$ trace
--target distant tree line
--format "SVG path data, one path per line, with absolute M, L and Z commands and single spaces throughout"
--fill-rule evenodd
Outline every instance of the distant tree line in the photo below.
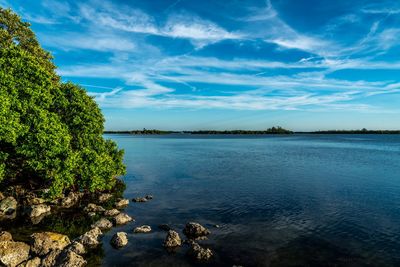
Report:
M 316 131 L 310 132 L 308 133 L 317 134 L 400 134 L 400 130 L 368 130 L 364 128 L 360 130 L 334 130 Z

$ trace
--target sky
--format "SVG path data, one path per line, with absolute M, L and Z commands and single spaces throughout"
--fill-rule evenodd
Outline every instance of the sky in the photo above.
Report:
M 11 8 L 30 23 L 42 46 L 53 54 L 57 70 L 63 81 L 71 81 L 81 85 L 97 102 L 106 117 L 106 130 L 157 129 L 171 130 L 228 129 L 264 129 L 277 125 L 297 131 L 337 129 L 400 129 L 400 1 L 322 0 L 215 0 L 211 1 L 185 0 L 90 0 L 86 1 L 58 0 L 0 0 L 0 6 Z

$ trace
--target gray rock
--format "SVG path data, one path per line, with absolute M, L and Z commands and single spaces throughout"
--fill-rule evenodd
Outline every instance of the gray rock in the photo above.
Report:
M 98 200 L 101 203 L 103 203 L 109 200 L 113 197 L 113 195 L 109 193 L 103 193 L 99 195 Z
M 61 206 L 65 208 L 69 208 L 74 206 L 78 203 L 80 199 L 83 195 L 83 193 L 77 192 L 70 192 L 68 195 L 61 200 Z
M 101 213 L 105 211 L 106 210 L 102 207 L 93 203 L 89 203 L 87 207 L 84 208 L 84 211 L 89 213 L 90 212 L 97 212 Z
M 106 216 L 112 217 L 117 215 L 121 212 L 117 209 L 112 209 L 110 210 L 106 210 L 104 213 L 105 217 Z
M 106 230 L 112 228 L 113 224 L 107 219 L 106 218 L 102 218 L 100 219 L 90 226 L 93 228 L 97 227 L 101 229 L 102 230 Z
M 47 254 L 51 251 L 57 250 L 61 250 L 63 249 L 70 244 L 70 240 L 68 236 L 57 233 L 51 232 L 42 232 L 40 233 L 35 233 L 31 235 L 32 241 L 32 243 L 31 248 L 34 253 L 40 256 L 43 256 Z
M 10 215 L 14 213 L 16 211 L 18 203 L 17 202 L 14 197 L 7 197 L 0 201 L 0 216 L 3 215 Z
M 18 267 L 39 267 L 41 263 L 41 259 L 39 257 L 35 257 L 35 258 L 28 260 L 18 265 Z
M 210 234 L 210 231 L 198 223 L 194 222 L 191 222 L 187 223 L 183 231 L 184 234 L 190 239 L 195 239 L 199 238 L 204 237 Z
M 151 228 L 149 225 L 143 225 L 138 227 L 137 226 L 134 230 L 134 233 L 147 233 L 151 232 L 152 229 Z
M 87 232 L 79 237 L 78 240 L 81 243 L 86 247 L 92 248 L 98 246 L 100 243 L 98 239 L 101 234 L 102 236 L 102 231 L 98 228 L 96 227 Z
M 128 204 L 129 206 L 129 200 L 127 199 L 123 199 L 119 200 L 119 201 L 115 203 L 115 207 L 118 209 L 121 209 L 127 206 Z
M 41 263 L 41 267 L 54 267 L 56 263 L 57 257 L 61 254 L 61 250 L 54 250 L 49 253 L 43 258 Z
M 169 230 L 167 234 L 166 238 L 163 245 L 167 248 L 171 248 L 175 247 L 180 246 L 182 245 L 182 241 L 179 235 L 176 231 L 170 230 Z
M 117 232 L 112 238 L 110 242 L 114 247 L 119 248 L 123 247 L 123 246 L 127 245 L 128 241 L 127 237 L 127 233 L 123 232 Z
M 79 267 L 84 266 L 88 263 L 84 259 L 83 257 L 72 251 L 66 250 L 68 251 L 64 251 L 57 257 L 55 266 L 60 267 Z
M 122 225 L 134 220 L 133 218 L 128 215 L 124 213 L 121 213 L 119 214 L 112 219 L 114 219 L 114 223 L 117 225 Z
M 188 255 L 192 257 L 194 259 L 200 261 L 206 261 L 210 259 L 213 255 L 212 251 L 208 248 L 204 248 L 202 247 L 198 244 L 194 242 L 193 242 L 188 252 Z
M 0 234 L 0 242 L 3 241 L 13 241 L 12 235 L 8 232 L 4 231 L 1 231 Z
M 82 255 L 86 253 L 86 250 L 83 244 L 77 241 L 73 241 L 66 249 L 67 250 L 75 252 L 77 254 Z
M 39 204 L 37 205 L 32 205 L 29 210 L 29 217 L 38 217 L 44 214 L 48 214 L 51 210 L 51 207 L 47 205 L 43 204 Z
M 8 267 L 14 267 L 23 262 L 27 260 L 29 256 L 30 246 L 22 242 L 6 241 L 1 241 L 0 244 L 0 265 L 4 265 Z

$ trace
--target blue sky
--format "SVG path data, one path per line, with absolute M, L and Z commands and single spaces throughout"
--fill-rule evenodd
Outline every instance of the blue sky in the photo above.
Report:
M 36 1 L 16 0 L 0 0 L 0 6 L 10 7 L 31 24 L 43 46 L 54 54 L 59 73 L 65 81 L 72 81 L 81 85 L 96 99 L 105 114 L 107 130 L 121 130 L 151 128 L 171 130 L 194 129 L 265 129 L 275 124 L 295 130 L 339 129 L 367 128 L 372 129 L 400 129 L 400 1 L 374 1 L 288 0 L 238 1 L 153 0 L 111 1 L 102 0 L 76 1 L 40 0 Z

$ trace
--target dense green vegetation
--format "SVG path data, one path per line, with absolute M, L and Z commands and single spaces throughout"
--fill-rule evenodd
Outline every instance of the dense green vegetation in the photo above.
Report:
M 38 189 L 47 188 L 49 197 L 55 197 L 67 190 L 86 190 L 91 191 L 111 189 L 115 183 L 115 177 L 125 172 L 125 167 L 122 162 L 123 151 L 119 150 L 115 143 L 102 137 L 104 126 L 104 118 L 99 108 L 93 99 L 86 94 L 85 90 L 71 83 L 61 83 L 50 54 L 41 48 L 34 34 L 29 28 L 29 24 L 21 21 L 20 17 L 11 11 L 0 8 L 0 180 L 2 186 L 15 183 L 26 185 Z
M 152 129 L 146 129 L 144 128 L 143 130 L 139 130 L 123 131 L 106 131 L 103 133 L 110 134 L 132 134 L 145 135 L 160 134 L 164 134 L 179 133 L 175 131 L 167 131 Z

